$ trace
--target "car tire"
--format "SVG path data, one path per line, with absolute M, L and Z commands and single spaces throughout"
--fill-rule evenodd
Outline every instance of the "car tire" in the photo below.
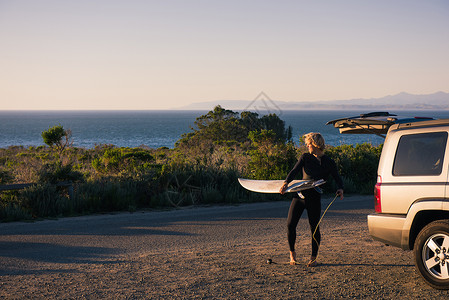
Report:
M 417 269 L 426 282 L 431 286 L 437 289 L 449 289 L 449 220 L 439 220 L 430 223 L 420 231 L 415 241 L 414 248 L 415 264 Z

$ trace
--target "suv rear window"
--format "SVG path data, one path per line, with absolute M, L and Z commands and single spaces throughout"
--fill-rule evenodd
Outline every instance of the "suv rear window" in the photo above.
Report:
M 447 132 L 436 132 L 434 133 L 429 133 L 405 135 L 401 137 L 399 142 L 393 167 L 393 175 L 398 176 L 431 175 L 441 175 L 444 156 L 448 136 Z

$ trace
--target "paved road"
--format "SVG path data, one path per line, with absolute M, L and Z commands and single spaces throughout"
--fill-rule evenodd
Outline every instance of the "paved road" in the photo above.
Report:
M 27 223 L 20 222 L 0 224 L 0 275 L 23 268 L 28 268 L 27 262 L 38 261 L 47 261 L 61 263 L 73 263 L 86 262 L 110 255 L 130 255 L 150 250 L 167 251 L 175 248 L 208 247 L 212 244 L 225 244 L 245 242 L 255 237 L 259 237 L 262 231 L 269 237 L 272 229 L 277 234 L 278 230 L 285 231 L 283 227 L 288 210 L 289 201 L 260 203 L 233 206 L 222 206 L 187 208 L 177 210 L 111 214 L 68 218 Z M 343 202 L 334 202 L 332 209 L 327 215 L 331 216 L 338 209 L 344 210 L 351 207 L 364 208 L 372 208 L 372 201 L 366 197 L 348 198 Z M 9 257 L 23 260 L 19 267 L 8 263 Z M 323 199 L 323 211 L 327 203 L 332 199 Z
M 285 224 L 289 201 L 222 206 L 187 208 L 176 210 L 110 214 L 48 220 L 31 223 L 16 222 L 0 224 L 0 298 L 112 298 L 217 299 L 240 298 L 252 299 L 269 298 L 287 299 L 304 298 L 402 298 L 422 298 L 421 290 L 425 290 L 424 298 L 431 295 L 447 296 L 426 286 L 415 272 L 410 253 L 372 241 L 367 234 L 366 215 L 374 210 L 371 196 L 353 196 L 334 203 L 323 220 L 322 267 L 312 271 L 304 266 L 292 267 L 284 263 L 288 258 L 285 234 Z M 311 241 L 300 237 L 298 241 L 298 251 L 307 259 Z M 300 234 L 309 234 L 305 216 L 298 226 Z M 268 266 L 265 262 L 269 256 L 276 263 Z M 323 209 L 333 199 L 323 198 Z

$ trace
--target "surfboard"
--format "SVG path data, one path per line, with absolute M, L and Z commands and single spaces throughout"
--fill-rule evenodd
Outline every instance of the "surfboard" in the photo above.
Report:
M 244 188 L 254 192 L 265 193 L 278 193 L 284 182 L 284 180 L 255 180 L 239 178 L 238 181 Z M 306 189 L 315 188 L 325 183 L 326 182 L 322 179 L 318 180 L 294 180 L 290 182 L 285 192 L 299 192 Z

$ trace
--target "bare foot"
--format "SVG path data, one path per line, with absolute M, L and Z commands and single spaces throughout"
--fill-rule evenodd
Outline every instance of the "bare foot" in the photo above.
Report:
M 309 267 L 316 267 L 317 265 L 317 258 L 312 256 L 310 260 L 307 265 Z
M 290 265 L 296 265 L 297 261 L 296 263 L 296 255 L 295 251 L 290 251 Z

